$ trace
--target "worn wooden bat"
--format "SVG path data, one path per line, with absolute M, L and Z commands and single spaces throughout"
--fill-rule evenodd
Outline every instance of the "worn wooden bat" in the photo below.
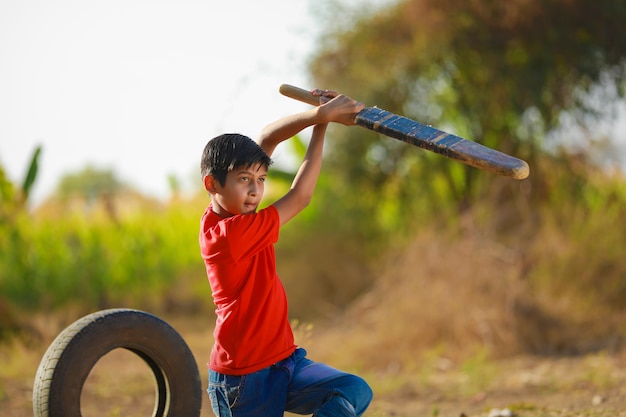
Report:
M 529 177 L 529 166 L 525 161 L 490 148 L 473 141 L 462 138 L 412 120 L 375 107 L 367 107 L 356 115 L 355 121 L 358 125 L 388 136 L 436 153 L 488 172 L 520 180 Z M 282 84 L 279 89 L 280 93 L 288 97 L 313 105 L 320 105 L 319 97 L 306 90 L 286 84 Z

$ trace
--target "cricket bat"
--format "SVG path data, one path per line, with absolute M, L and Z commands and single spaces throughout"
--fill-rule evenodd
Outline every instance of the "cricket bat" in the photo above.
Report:
M 356 124 L 387 136 L 461 162 L 484 171 L 519 180 L 529 177 L 529 166 L 525 161 L 467 139 L 446 132 L 376 107 L 367 107 L 356 115 L 355 120 Z M 279 89 L 280 93 L 288 97 L 313 105 L 320 105 L 319 96 L 313 95 L 310 91 L 287 84 L 282 84 Z

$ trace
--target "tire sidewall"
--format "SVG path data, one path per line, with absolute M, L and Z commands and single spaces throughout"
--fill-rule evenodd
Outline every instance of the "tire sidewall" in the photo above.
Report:
M 39 367 L 36 383 L 44 386 L 35 387 L 33 400 L 36 417 L 80 416 L 80 399 L 84 384 L 92 369 L 101 358 L 114 349 L 121 348 L 127 349 L 137 354 L 149 364 L 156 378 L 166 380 L 167 392 L 157 392 L 157 396 L 167 395 L 168 408 L 164 414 L 171 416 L 182 415 L 191 417 L 200 415 L 202 389 L 197 365 L 191 351 L 180 335 L 164 321 L 153 315 L 139 310 L 121 309 L 111 309 L 94 313 L 77 321 L 64 330 L 50 346 Z M 47 373 L 48 377 L 40 374 Z M 50 377 L 51 366 L 53 370 Z M 46 404 L 40 404 L 43 400 Z

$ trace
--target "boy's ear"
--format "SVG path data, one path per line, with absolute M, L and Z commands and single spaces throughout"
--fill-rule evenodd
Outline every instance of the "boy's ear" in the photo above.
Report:
M 203 179 L 204 186 L 205 190 L 211 194 L 213 194 L 217 192 L 215 185 L 216 179 L 211 175 L 205 175 Z

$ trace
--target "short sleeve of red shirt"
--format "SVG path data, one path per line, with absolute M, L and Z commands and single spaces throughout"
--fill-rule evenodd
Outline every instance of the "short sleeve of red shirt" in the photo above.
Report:
M 282 284 L 277 274 L 274 245 L 278 239 L 280 222 L 277 210 L 272 205 L 256 213 L 221 218 L 209 207 L 201 219 L 200 246 L 216 307 L 217 320 L 214 332 L 215 342 L 211 354 L 209 368 L 224 374 L 241 375 L 257 371 L 289 356 L 295 349 L 293 334 L 289 324 L 287 298 Z

